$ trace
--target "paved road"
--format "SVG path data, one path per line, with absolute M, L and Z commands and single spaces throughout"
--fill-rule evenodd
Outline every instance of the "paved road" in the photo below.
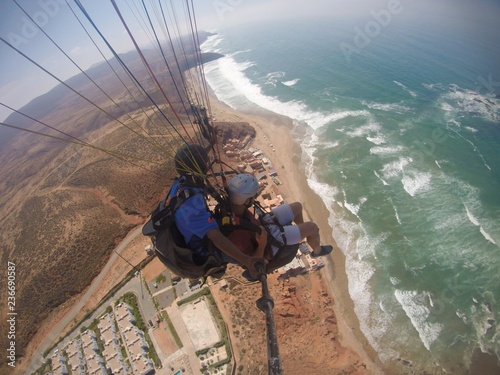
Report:
M 46 351 L 53 343 L 67 326 L 72 322 L 75 317 L 81 310 L 90 297 L 94 292 L 118 257 L 118 256 L 131 241 L 141 234 L 142 226 L 141 226 L 131 231 L 127 236 L 119 245 L 115 250 L 107 263 L 98 276 L 94 280 L 82 298 L 58 324 L 38 347 L 33 356 L 27 371 L 26 370 L 25 375 L 29 375 L 37 369 L 43 364 L 44 360 L 42 353 Z M 141 294 L 137 295 L 141 300 Z M 147 295 L 147 290 L 143 292 Z M 106 305 L 102 310 L 103 312 Z

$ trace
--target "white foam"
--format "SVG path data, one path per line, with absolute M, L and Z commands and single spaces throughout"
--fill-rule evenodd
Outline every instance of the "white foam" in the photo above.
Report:
M 432 299 L 432 294 L 429 292 L 427 292 L 428 300 L 429 298 L 429 303 L 431 307 L 434 307 L 434 303 Z
M 414 197 L 418 193 L 426 192 L 430 189 L 431 185 L 431 174 L 427 172 L 422 172 L 410 171 L 405 173 L 401 181 L 405 190 L 410 196 Z
M 384 179 L 391 179 L 399 177 L 403 172 L 405 167 L 411 163 L 413 161 L 412 158 L 406 157 L 400 157 L 398 160 L 388 163 L 384 165 L 381 172 L 382 172 Z
M 449 119 L 446 124 L 449 129 L 448 125 L 450 125 L 455 126 L 459 128 L 461 127 L 461 123 L 455 119 Z
M 362 206 L 367 200 L 367 198 L 366 197 L 362 197 L 358 200 L 358 204 L 350 203 L 346 201 L 348 200 L 344 200 L 344 207 L 346 208 L 355 216 L 360 220 L 361 220 L 358 214 Z M 345 197 L 345 191 L 343 191 Z
M 344 129 L 343 132 L 351 137 L 365 137 L 369 141 L 377 145 L 385 144 L 387 141 L 382 132 L 382 127 L 376 122 L 372 120 L 371 114 L 367 111 L 355 111 L 357 116 L 361 116 L 368 117 L 369 121 L 364 125 L 356 127 L 355 130 L 348 130 Z
M 402 223 L 397 210 L 392 201 L 391 199 L 391 201 L 395 214 L 395 216 L 400 226 Z
M 390 281 L 392 285 L 396 286 L 400 284 L 401 282 L 401 280 L 395 277 L 390 277 Z
M 218 34 L 208 36 L 204 43 L 200 44 L 200 48 L 203 52 L 212 51 L 223 39 L 222 35 Z
M 240 54 L 247 53 L 253 51 L 250 49 L 245 49 L 247 50 L 243 50 L 235 52 L 229 55 L 231 56 L 235 56 Z
M 365 125 L 363 125 L 358 127 L 353 131 L 347 132 L 345 133 L 353 137 L 363 137 L 367 136 L 371 134 L 375 134 L 375 135 L 382 131 L 381 125 L 376 122 L 370 122 Z M 361 111 L 365 114 L 369 115 L 370 114 L 366 111 Z
M 484 238 L 490 242 L 495 245 L 497 245 L 497 243 L 493 238 L 483 227 L 480 223 L 478 219 L 473 215 L 465 204 L 464 205 L 466 212 L 468 218 L 471 223 L 476 226 L 479 227 L 480 232 L 483 236 Z
M 410 320 L 413 326 L 417 331 L 422 342 L 426 349 L 430 351 L 430 348 L 432 344 L 439 336 L 443 328 L 442 324 L 428 322 L 427 319 L 430 314 L 430 309 L 426 306 L 428 302 L 428 292 L 423 292 L 400 290 L 395 290 L 394 295 Z
M 283 82 L 282 83 L 282 84 L 289 87 L 293 86 L 298 82 L 299 82 L 300 79 L 293 79 L 295 80 L 291 80 Z
M 500 121 L 500 102 L 493 94 L 483 94 L 470 90 L 463 89 L 458 86 L 453 84 L 448 86 L 448 92 L 442 95 L 440 99 L 441 103 L 441 108 L 447 111 L 452 111 L 456 113 L 460 116 L 465 114 L 481 116 L 485 119 L 496 123 Z
M 322 199 L 330 210 L 329 224 L 332 229 L 332 234 L 340 248 L 346 256 L 346 272 L 348 276 L 348 287 L 349 293 L 354 303 L 354 309 L 360 323 L 360 328 L 372 347 L 377 351 L 382 362 L 399 355 L 390 348 L 381 348 L 379 344 L 388 331 L 394 316 L 390 311 L 383 313 L 378 309 L 371 290 L 370 281 L 375 272 L 374 267 L 362 258 L 371 259 L 375 252 L 374 248 L 387 238 L 388 234 L 384 234 L 374 240 L 370 238 L 363 229 L 359 222 L 354 222 L 350 220 L 343 220 L 341 216 L 335 214 L 334 208 L 343 207 L 345 199 L 345 193 L 327 184 L 318 182 L 314 175 L 307 180 L 309 185 Z M 364 238 L 359 239 L 359 232 L 363 232 Z
M 388 141 L 386 139 L 383 135 L 378 135 L 374 137 L 366 137 L 367 140 L 374 144 L 379 145 L 384 144 Z
M 335 198 L 340 191 L 336 188 L 326 183 L 322 183 L 312 178 L 310 178 L 306 181 L 313 191 L 315 191 L 318 196 L 321 197 L 326 206 L 327 207 L 331 207 L 336 202 Z M 337 202 L 340 203 L 342 202 Z
M 390 184 L 386 182 L 377 172 L 378 171 L 374 171 L 375 176 L 380 179 L 385 186 L 387 186 Z
M 451 104 L 447 103 L 441 103 L 441 109 L 448 112 L 452 112 L 456 110 L 455 109 Z
M 404 150 L 405 149 L 401 146 L 385 146 L 383 147 L 379 146 L 377 147 L 373 147 L 369 150 L 371 154 L 380 155 L 388 155 L 398 153 Z
M 412 110 L 411 108 L 398 103 L 380 103 L 374 102 L 362 101 L 362 103 L 372 109 L 381 110 L 381 111 L 398 113 L 399 114 L 403 114 L 408 112 Z
M 276 87 L 277 82 L 282 78 L 285 76 L 285 72 L 281 71 L 276 71 L 278 72 L 272 72 L 267 74 L 266 77 L 266 84 L 270 84 Z
M 418 95 L 415 92 L 409 89 L 403 84 L 397 81 L 393 81 L 396 85 L 400 86 L 403 90 L 410 94 L 412 97 L 416 97 Z
M 347 111 L 339 110 L 335 112 L 325 113 L 310 110 L 304 103 L 295 100 L 284 102 L 272 97 L 263 94 L 260 86 L 253 84 L 250 80 L 243 72 L 255 63 L 248 61 L 239 63 L 234 60 L 233 56 L 229 55 L 205 64 L 205 73 L 207 81 L 218 98 L 235 109 L 245 104 L 241 103 L 245 100 L 276 113 L 289 117 L 300 122 L 304 122 L 312 128 L 317 129 L 331 122 L 337 121 L 346 117 L 369 116 L 369 111 Z M 272 82 L 277 76 L 281 76 L 284 72 L 274 72 L 268 78 L 268 82 Z
M 340 144 L 340 142 L 338 141 L 335 141 L 331 142 L 321 142 L 321 146 L 322 150 L 326 149 L 330 149 L 338 147 Z
M 435 91 L 434 92 L 439 91 L 443 91 L 447 88 L 446 87 L 445 85 L 441 83 L 427 84 L 423 83 L 422 86 L 431 91 Z
M 464 205 L 465 209 L 468 217 L 470 221 L 470 222 L 476 226 L 480 226 L 480 224 L 476 217 L 471 213 L 465 204 Z
M 496 241 L 492 238 L 490 234 L 485 231 L 481 225 L 480 227 L 480 231 L 482 235 L 483 235 L 485 239 L 492 243 L 492 244 L 497 245 Z
M 448 128 L 449 129 L 455 133 L 466 142 L 470 144 L 472 147 L 475 153 L 477 153 L 480 158 L 482 159 L 483 163 L 487 169 L 491 171 L 491 167 L 487 164 L 482 154 L 473 142 L 462 135 L 460 132 L 453 128 L 451 128 L 447 126 Z M 455 122 L 456 124 L 457 122 L 453 120 L 449 120 L 447 124 Z

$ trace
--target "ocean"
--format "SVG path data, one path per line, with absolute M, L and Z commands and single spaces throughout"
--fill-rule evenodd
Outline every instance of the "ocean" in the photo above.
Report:
M 478 348 L 500 358 L 500 99 L 500 52 L 493 34 L 470 29 L 459 23 L 433 21 L 398 22 L 395 16 L 391 24 L 380 22 L 369 16 L 349 21 L 321 19 L 266 23 L 221 29 L 201 46 L 204 52 L 220 52 L 224 57 L 205 65 L 207 81 L 219 99 L 237 110 L 253 110 L 260 107 L 293 118 L 293 137 L 302 149 L 302 166 L 309 185 L 323 200 L 330 213 L 329 221 L 335 238 L 345 256 L 349 290 L 362 331 L 383 362 L 404 361 L 414 370 L 459 373 L 469 366 L 473 352 Z

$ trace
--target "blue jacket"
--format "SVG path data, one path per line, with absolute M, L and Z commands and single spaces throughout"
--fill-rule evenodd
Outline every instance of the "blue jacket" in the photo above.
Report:
M 208 211 L 202 189 L 198 188 L 189 187 L 190 190 L 194 190 L 196 194 L 185 201 L 177 210 L 175 214 L 175 222 L 180 232 L 183 236 L 188 247 L 200 255 L 208 255 L 205 248 L 206 236 L 207 232 L 212 229 L 218 228 L 218 224 L 209 211 Z M 170 196 L 174 196 L 186 189 L 175 182 L 172 188 Z

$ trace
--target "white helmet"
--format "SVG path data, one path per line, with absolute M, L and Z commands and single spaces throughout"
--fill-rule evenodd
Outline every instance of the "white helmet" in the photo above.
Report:
M 258 181 L 255 176 L 248 174 L 239 174 L 231 179 L 228 184 L 228 190 L 230 201 L 234 204 L 239 205 L 243 205 L 247 199 L 251 198 L 255 196 L 259 188 Z

